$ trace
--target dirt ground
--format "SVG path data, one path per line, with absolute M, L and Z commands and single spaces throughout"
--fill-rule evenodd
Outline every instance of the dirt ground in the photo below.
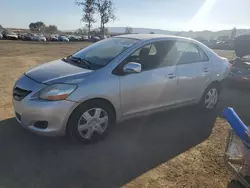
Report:
M 130 188 L 137 187 L 193 187 L 197 188 L 204 187 L 210 187 L 214 188 L 225 187 L 231 176 L 223 163 L 222 157 L 224 150 L 228 126 L 226 122 L 221 118 L 217 118 L 211 135 L 202 143 L 166 162 L 160 163 L 157 167 L 150 170 L 135 179 L 130 180 L 124 187 Z M 4 121 L 13 117 L 11 101 L 12 95 L 12 88 L 15 81 L 23 72 L 36 65 L 65 56 L 69 55 L 73 52 L 88 45 L 87 43 L 65 43 L 61 44 L 55 43 L 42 43 L 28 42 L 6 41 L 0 41 L 0 93 L 1 97 L 0 104 L 0 121 Z M 248 119 L 247 108 L 250 105 L 246 102 L 247 100 L 248 94 L 234 90 L 224 91 L 218 110 L 218 114 L 224 106 L 233 106 L 241 113 L 244 118 Z M 217 51 L 218 53 L 231 59 L 233 56 L 233 52 L 229 51 Z M 241 95 L 241 101 L 237 101 L 233 100 L 235 96 L 238 96 Z M 8 183 L 3 185 L 9 185 Z

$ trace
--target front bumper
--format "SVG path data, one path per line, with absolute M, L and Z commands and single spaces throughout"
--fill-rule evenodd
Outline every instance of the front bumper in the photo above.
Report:
M 26 128 L 38 134 L 48 136 L 56 136 L 65 135 L 66 129 L 67 121 L 76 104 L 75 102 L 67 101 L 66 100 L 62 101 L 49 101 L 33 100 L 17 101 L 13 99 L 13 108 L 14 106 L 17 121 L 25 128 Z M 47 128 L 39 128 L 35 127 L 35 123 L 40 122 L 42 122 L 40 121 L 47 122 Z
M 32 92 L 19 102 L 13 98 L 13 105 L 17 121 L 25 128 L 31 131 L 40 135 L 51 136 L 58 136 L 65 135 L 67 122 L 70 115 L 77 105 L 77 103 L 75 102 L 65 100 L 59 101 L 49 101 L 37 99 L 30 98 L 38 91 L 42 88 L 47 86 L 43 84 L 39 83 L 32 80 L 25 76 L 23 76 L 17 81 L 16 86 L 28 90 L 32 90 Z M 42 121 L 43 122 L 47 122 L 46 128 L 38 128 L 35 124 Z

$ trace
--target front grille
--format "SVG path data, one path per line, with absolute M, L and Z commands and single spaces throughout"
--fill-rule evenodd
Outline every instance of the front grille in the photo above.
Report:
M 18 101 L 20 101 L 32 92 L 32 91 L 22 89 L 18 87 L 15 87 L 13 90 L 13 98 Z

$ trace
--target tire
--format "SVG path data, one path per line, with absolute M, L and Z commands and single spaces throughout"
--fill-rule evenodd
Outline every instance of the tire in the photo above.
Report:
M 206 111 L 210 111 L 216 108 L 217 105 L 219 101 L 220 91 L 220 87 L 219 83 L 213 83 L 207 87 L 203 94 L 202 98 L 199 103 L 199 105 L 201 109 L 201 110 Z M 213 96 L 212 97 L 212 98 L 209 97 Z M 212 103 L 209 103 L 210 102 Z
M 106 102 L 101 100 L 94 100 L 83 103 L 75 109 L 71 115 L 67 124 L 67 133 L 71 141 L 76 142 L 83 144 L 89 144 L 104 139 L 108 134 L 108 132 L 110 128 L 115 121 L 115 115 L 113 110 L 109 103 Z

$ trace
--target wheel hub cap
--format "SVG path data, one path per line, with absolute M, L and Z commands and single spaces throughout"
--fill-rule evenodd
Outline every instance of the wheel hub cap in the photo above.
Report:
M 78 122 L 78 131 L 83 138 L 87 139 L 91 139 L 92 136 L 95 132 L 99 134 L 103 134 L 105 131 L 108 125 L 108 116 L 106 112 L 103 109 L 99 108 L 92 108 L 83 113 Z

